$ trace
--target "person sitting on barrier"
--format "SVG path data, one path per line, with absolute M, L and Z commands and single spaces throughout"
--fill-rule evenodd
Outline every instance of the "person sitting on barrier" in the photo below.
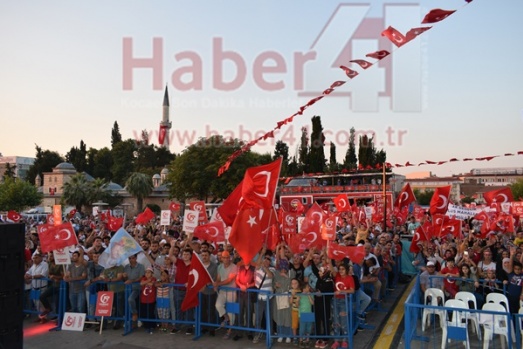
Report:
M 348 348 L 347 338 L 348 334 L 348 324 L 349 320 L 348 316 L 349 312 L 349 300 L 346 295 L 354 294 L 355 290 L 354 278 L 348 274 L 348 270 L 349 268 L 347 264 L 339 264 L 337 272 L 331 265 L 329 268 L 334 277 L 334 282 L 335 286 L 333 302 L 333 327 L 335 339 L 331 347 L 333 349 L 337 349 L 340 345 L 339 341 L 341 340 L 341 348 Z
M 459 289 L 456 283 L 456 278 L 460 276 L 458 267 L 455 264 L 454 257 L 449 257 L 446 261 L 446 265 L 442 270 L 441 268 L 440 274 L 445 277 L 444 282 L 444 291 L 447 297 L 451 299 L 455 298 L 455 296 Z

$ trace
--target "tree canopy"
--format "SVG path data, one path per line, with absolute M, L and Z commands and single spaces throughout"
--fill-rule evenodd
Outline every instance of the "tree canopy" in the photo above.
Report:
M 37 206 L 41 203 L 43 197 L 41 193 L 38 192 L 36 187 L 27 181 L 7 177 L 3 183 L 0 183 L 0 211 L 16 210 L 16 211 L 20 212 L 27 208 Z

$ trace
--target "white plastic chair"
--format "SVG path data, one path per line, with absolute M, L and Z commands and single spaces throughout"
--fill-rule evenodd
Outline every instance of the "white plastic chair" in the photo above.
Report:
M 462 340 L 466 348 L 466 349 L 470 349 L 469 338 L 467 328 L 468 321 L 470 313 L 469 311 L 469 306 L 463 301 L 455 299 L 450 299 L 445 302 L 444 307 L 456 309 L 451 311 L 452 317 L 450 321 L 447 317 L 444 322 L 444 326 L 442 328 L 442 341 L 441 348 L 445 349 L 448 342 L 452 339 Z
M 523 306 L 521 306 L 518 313 L 521 316 L 517 319 L 519 320 L 519 324 L 521 333 L 521 339 L 523 342 Z
M 459 291 L 461 292 L 456 293 L 455 299 L 463 301 L 470 309 L 478 310 L 477 305 L 476 297 L 473 293 L 464 291 Z M 472 312 L 468 315 L 468 319 L 473 323 L 473 331 L 474 329 L 480 341 L 481 339 L 481 333 L 479 323 L 479 314 L 476 312 Z
M 500 304 L 504 307 L 506 312 L 510 312 L 508 300 L 506 296 L 500 293 L 492 292 L 487 295 L 486 299 L 486 303 L 495 303 Z
M 483 349 L 489 349 L 489 344 L 492 339 L 494 334 L 498 334 L 505 337 L 501 339 L 501 348 L 504 349 L 506 341 L 508 345 L 508 330 L 507 321 L 511 321 L 508 316 L 510 315 L 502 305 L 498 303 L 485 303 L 482 308 L 482 310 L 487 311 L 498 312 L 502 314 L 481 314 L 481 322 L 484 328 Z
M 439 307 L 445 302 L 445 298 L 443 290 L 436 288 L 427 288 L 424 294 L 424 305 Z M 431 315 L 438 315 L 440 322 L 440 327 L 443 327 L 443 323 L 446 317 L 443 309 L 424 308 L 422 315 L 422 331 L 425 331 L 428 326 L 430 326 L 431 320 Z

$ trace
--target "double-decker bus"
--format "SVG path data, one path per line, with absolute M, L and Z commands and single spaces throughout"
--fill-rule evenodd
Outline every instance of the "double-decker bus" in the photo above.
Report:
M 283 178 L 278 192 L 279 198 L 279 203 L 285 210 L 290 211 L 300 202 L 307 207 L 316 201 L 320 205 L 332 203 L 332 199 L 340 194 L 345 193 L 348 197 L 351 204 L 355 202 L 359 205 L 363 205 L 373 202 L 381 206 L 385 197 L 387 204 L 387 210 L 392 209 L 393 202 L 395 195 L 401 191 L 405 177 L 391 172 L 379 172 L 364 172 L 348 173 L 326 174 L 309 174 L 293 177 Z

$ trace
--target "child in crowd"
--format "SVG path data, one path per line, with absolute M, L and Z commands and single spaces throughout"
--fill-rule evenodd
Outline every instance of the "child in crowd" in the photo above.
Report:
M 152 267 L 148 267 L 145 272 L 145 274 L 142 278 L 140 283 L 141 287 L 140 300 L 140 317 L 144 319 L 148 319 L 155 320 L 156 286 L 156 280 L 153 275 L 154 272 Z M 153 334 L 153 328 L 155 327 L 155 323 L 150 321 L 143 321 L 143 327 L 149 334 Z
M 298 340 L 297 335 L 298 335 L 299 319 L 300 294 L 302 292 L 300 283 L 298 279 L 294 278 L 291 280 L 290 299 L 289 299 L 291 306 L 291 312 L 292 310 L 291 317 L 292 321 L 291 324 L 292 332 L 294 337 L 293 342 L 296 346 L 298 344 Z
M 443 277 L 447 277 L 444 280 L 444 290 L 449 298 L 454 299 L 456 294 L 459 290 L 458 286 L 457 286 L 455 278 L 459 277 L 459 270 L 455 264 L 455 261 L 453 257 L 447 258 L 445 267 L 440 272 Z
M 310 315 L 312 312 L 312 306 L 314 303 L 313 297 L 311 295 L 311 291 L 310 286 L 307 284 L 303 287 L 303 291 L 300 297 L 299 302 L 299 313 L 300 317 L 299 326 L 300 344 L 300 348 L 304 348 L 309 347 L 310 343 L 309 337 L 312 331 L 313 322 L 305 319 L 306 314 Z
M 168 320 L 170 317 L 170 306 L 169 291 L 170 287 L 166 285 L 170 283 L 169 277 L 169 273 L 167 269 L 161 269 L 161 277 L 160 281 L 156 283 L 157 290 L 156 303 L 158 318 L 161 320 Z M 168 322 L 161 322 L 161 332 L 167 332 L 168 328 Z

